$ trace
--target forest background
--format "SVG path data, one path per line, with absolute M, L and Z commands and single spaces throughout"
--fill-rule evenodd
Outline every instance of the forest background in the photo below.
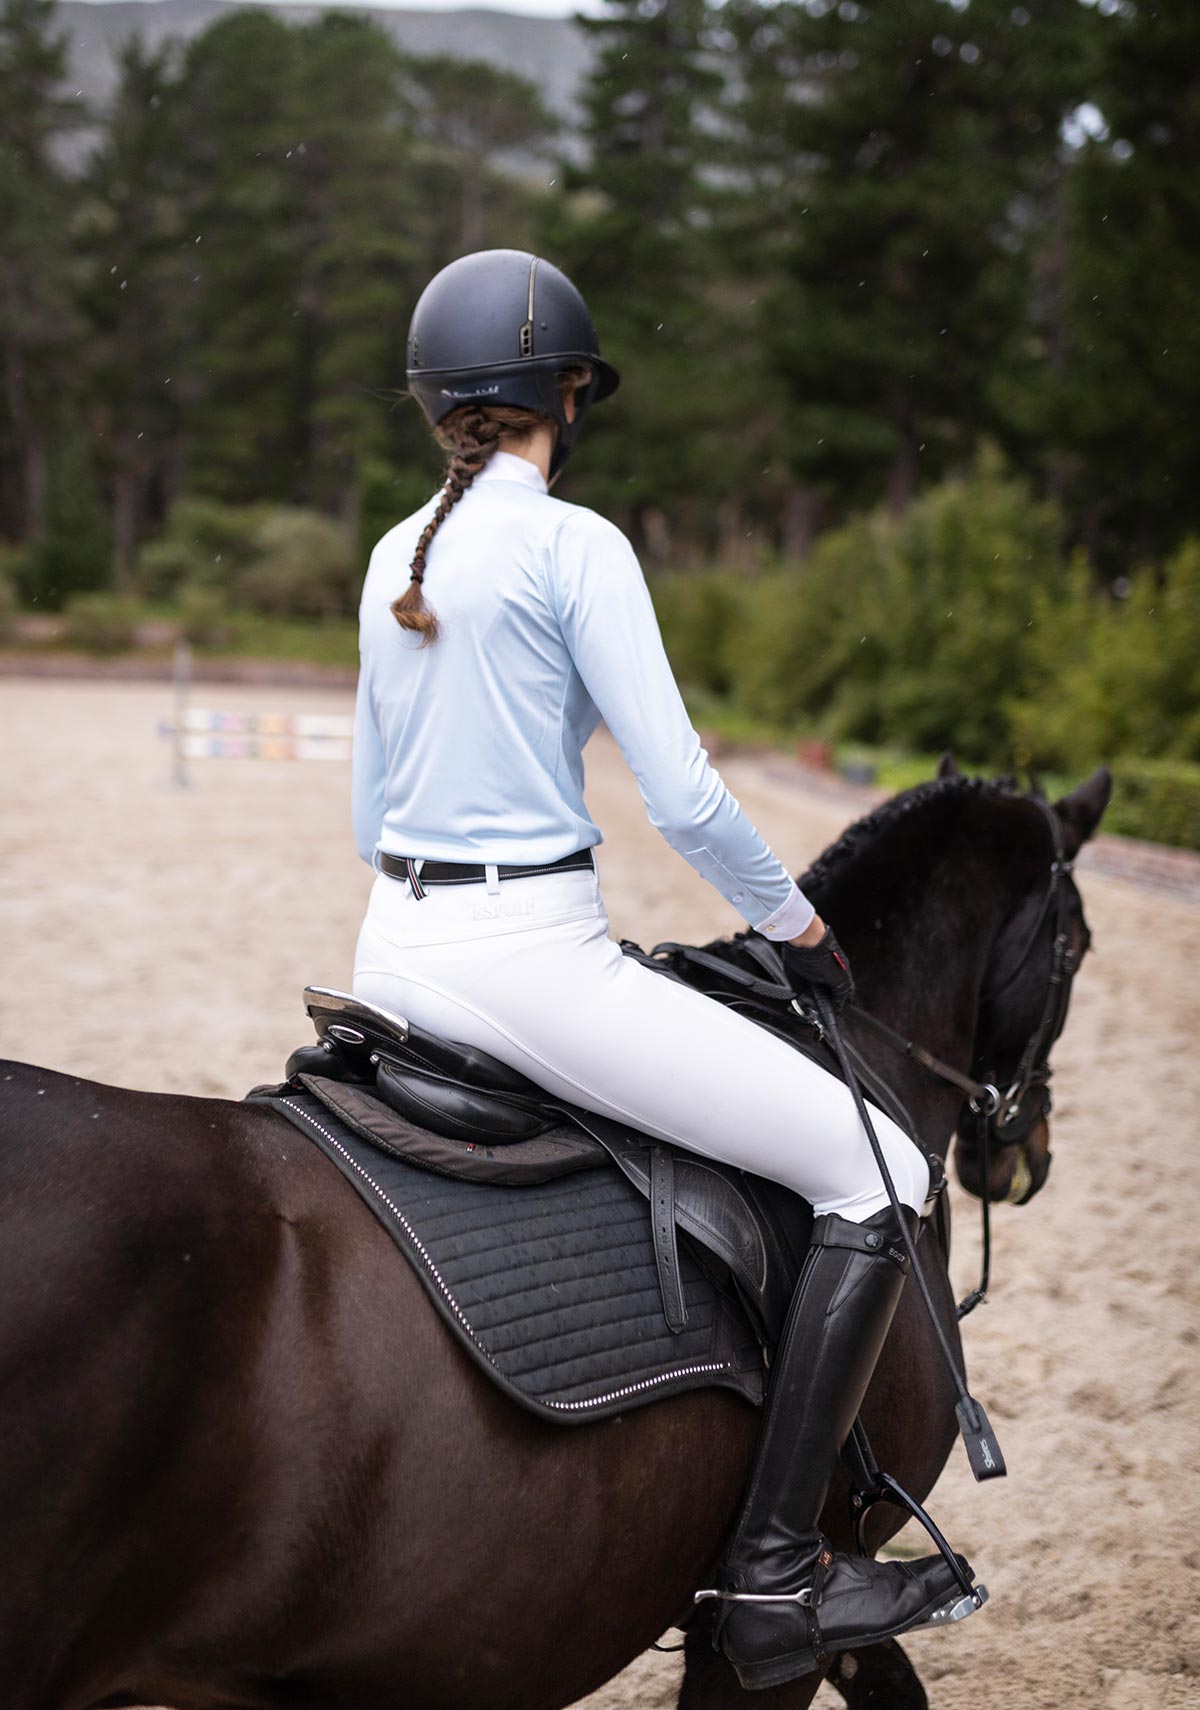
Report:
M 188 42 L 123 47 L 115 92 L 99 112 L 72 94 L 54 0 L 4 0 L 0 8 L 0 629 L 29 646 L 29 613 L 63 612 L 53 635 L 102 651 L 174 625 L 200 647 L 353 661 L 356 594 L 373 541 L 432 492 L 440 469 L 415 406 L 402 398 L 407 318 L 427 277 L 456 255 L 491 244 L 540 250 L 579 283 L 625 385 L 594 417 L 558 491 L 620 522 L 643 555 L 672 657 L 698 720 L 736 736 L 858 745 L 897 784 L 945 745 L 975 765 L 1079 771 L 1103 759 L 1117 768 L 1116 828 L 1200 848 L 1200 8 L 1119 0 L 769 0 L 609 0 L 579 22 L 591 52 L 584 86 L 558 102 L 497 64 L 405 53 L 371 16 L 335 10 L 296 24 L 262 8 L 233 9 Z

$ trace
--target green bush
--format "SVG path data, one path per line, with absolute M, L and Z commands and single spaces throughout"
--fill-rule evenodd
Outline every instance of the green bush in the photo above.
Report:
M 189 498 L 180 500 L 173 506 L 163 536 L 143 547 L 138 560 L 138 582 L 148 598 L 160 600 L 176 599 L 184 586 L 206 587 L 229 593 L 240 575 L 258 554 L 256 531 L 271 512 L 263 505 L 228 505 L 211 499 Z
M 115 654 L 129 649 L 134 643 L 141 614 L 137 603 L 118 595 L 107 593 L 86 593 L 76 595 L 67 602 L 64 636 L 69 644 L 95 654 Z
M 234 590 L 239 603 L 267 616 L 328 618 L 354 611 L 361 577 L 346 528 L 326 517 L 307 510 L 279 507 L 271 511 L 253 532 L 254 560 L 239 574 Z
M 929 751 L 950 747 L 979 762 L 1002 764 L 1010 757 L 1006 699 L 1026 684 L 1034 664 L 1029 643 L 1039 595 L 1055 598 L 1066 581 L 1058 517 L 1050 507 L 1033 503 L 1024 484 L 1006 475 L 993 454 L 987 453 L 968 477 L 929 490 L 899 519 L 881 512 L 820 537 L 805 564 L 765 584 L 738 652 L 733 694 L 757 712 L 815 726 L 826 736 Z
M 144 595 L 151 600 L 170 600 L 178 596 L 183 585 L 201 574 L 200 560 L 192 544 L 178 538 L 166 536 L 145 544 L 137 558 L 137 583 Z
M 180 590 L 178 604 L 181 632 L 188 641 L 200 648 L 213 648 L 227 643 L 233 631 L 226 599 L 217 589 L 193 582 Z
M 1036 665 L 1028 692 L 1009 701 L 1008 716 L 1018 758 L 1078 771 L 1108 757 L 1200 759 L 1200 540 L 1186 542 L 1159 572 L 1148 568 L 1134 575 L 1119 598 L 1096 589 L 1081 554 L 1073 566 L 1068 597 L 1054 606 L 1042 600 L 1032 647 Z
M 1113 766 L 1114 789 L 1112 802 L 1103 822 L 1105 831 L 1185 848 L 1200 849 L 1200 764 L 1172 760 L 1152 761 L 1119 758 Z
M 753 601 L 755 584 L 737 572 L 708 570 L 690 574 L 661 572 L 654 575 L 650 584 L 656 612 L 669 648 L 677 679 L 708 696 L 726 696 L 734 676 L 737 642 L 743 615 Z
M 903 759 L 951 748 L 967 764 L 999 771 L 1028 768 L 1079 774 L 1116 757 L 1126 769 L 1146 760 L 1200 761 L 1200 541 L 1188 541 L 1163 567 L 1141 570 L 1115 592 L 1099 588 L 1081 552 L 1069 557 L 1062 546 L 1060 518 L 986 452 L 967 477 L 926 491 L 900 519 L 880 512 L 821 536 L 805 563 L 755 577 L 715 571 L 654 578 L 652 585 L 669 654 L 690 695 L 718 701 L 727 719 L 883 750 L 893 758 L 878 776 L 885 787 L 901 787 L 925 761 Z M 1178 798 L 1156 773 L 1130 784 L 1129 808 L 1143 835 L 1189 841 L 1188 785 L 1173 771 Z

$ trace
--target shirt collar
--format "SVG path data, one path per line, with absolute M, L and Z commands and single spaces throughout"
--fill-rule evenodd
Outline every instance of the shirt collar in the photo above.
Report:
M 525 458 L 499 450 L 493 454 L 483 469 L 475 478 L 473 485 L 489 480 L 501 480 L 519 483 L 541 493 L 548 492 L 548 486 L 539 468 Z

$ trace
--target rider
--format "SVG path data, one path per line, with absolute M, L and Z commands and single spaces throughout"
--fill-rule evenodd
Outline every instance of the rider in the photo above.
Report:
M 764 1423 L 742 1513 L 719 1570 L 722 1645 L 746 1687 L 767 1687 L 813 1669 L 821 1655 L 908 1630 L 962 1594 L 942 1557 L 884 1564 L 834 1554 L 816 1526 L 835 1459 L 855 1417 L 897 1304 L 906 1269 L 902 1235 L 846 1087 L 768 1030 L 625 956 L 610 936 L 591 853 L 602 837 L 584 802 L 582 747 L 603 718 L 635 775 L 653 825 L 781 954 L 792 978 L 824 985 L 841 1008 L 854 986 L 837 941 L 710 766 L 674 684 L 638 559 L 616 526 L 549 493 L 590 407 L 618 388 L 579 292 L 555 266 L 525 253 L 500 249 L 462 257 L 438 273 L 417 302 L 408 339 L 408 384 L 450 460 L 443 489 L 375 546 L 363 590 L 354 752 L 354 823 L 359 853 L 378 870 L 356 951 L 355 995 L 503 1060 L 557 1095 L 695 1151 L 784 1183 L 814 1204 L 814 1238 L 776 1355 Z M 926 1160 L 897 1125 L 873 1106 L 874 1122 L 901 1202 L 914 1225 L 930 1188 Z

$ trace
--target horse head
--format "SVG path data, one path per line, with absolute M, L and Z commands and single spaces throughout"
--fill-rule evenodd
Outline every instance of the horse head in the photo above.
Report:
M 954 1081 L 913 1061 L 892 1061 L 885 1070 L 931 1144 L 941 1135 L 954 1135 L 958 1180 L 971 1192 L 1024 1203 L 1043 1187 L 1050 1167 L 1049 1055 L 1066 1019 L 1071 984 L 1091 940 L 1073 875 L 1074 858 L 1099 825 L 1111 792 L 1111 776 L 1102 768 L 1077 790 L 1051 805 L 1038 790 L 1020 791 L 1012 780 L 965 777 L 945 754 L 935 779 L 893 797 L 846 831 L 800 880 L 850 953 L 863 1009 L 958 1072 Z M 963 1102 L 964 1077 L 977 1088 L 974 1097 Z
M 1083 785 L 1051 805 L 1038 791 L 1012 798 L 1012 845 L 1003 839 L 1000 852 L 1014 885 L 987 961 L 979 996 L 971 1074 L 989 1093 L 964 1104 L 956 1127 L 955 1166 L 959 1181 L 972 1195 L 1024 1205 L 1045 1186 L 1052 1160 L 1050 1137 L 1050 1053 L 1065 1024 L 1073 982 L 1092 940 L 1074 877 L 1074 858 L 1097 829 L 1111 795 L 1111 775 L 1101 767 Z M 938 776 L 953 776 L 953 761 L 945 755 Z

